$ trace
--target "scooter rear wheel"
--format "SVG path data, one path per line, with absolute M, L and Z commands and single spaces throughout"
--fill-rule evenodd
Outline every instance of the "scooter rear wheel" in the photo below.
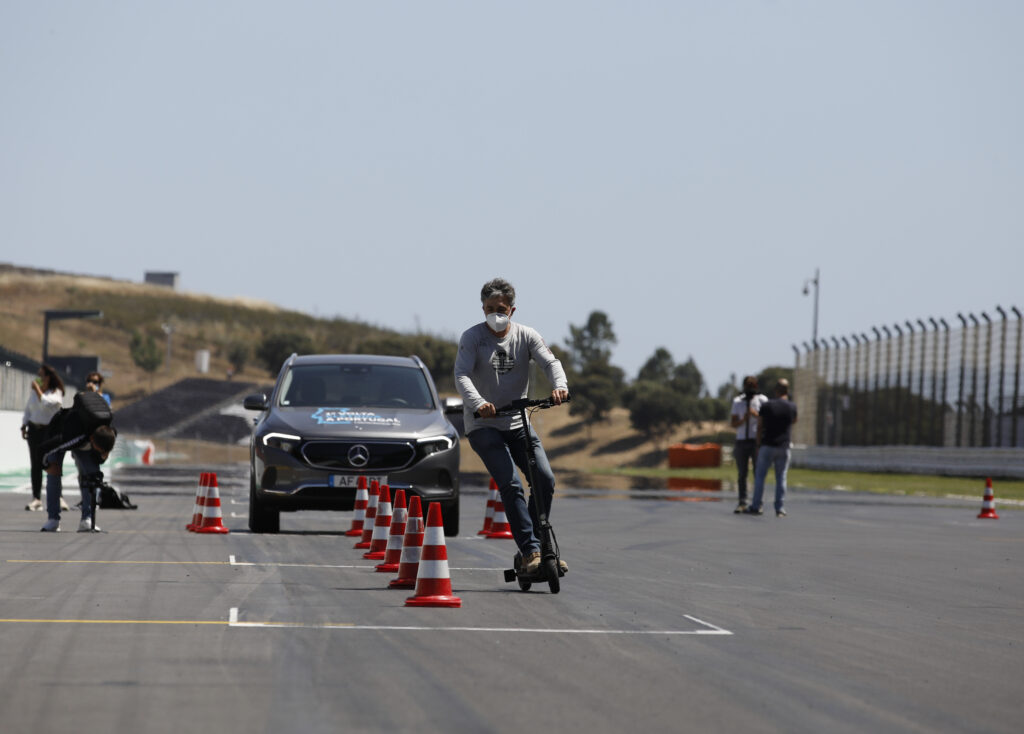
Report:
M 548 558 L 544 563 L 545 574 L 547 577 L 549 587 L 551 594 L 557 594 L 560 590 L 560 585 L 557 560 L 553 558 Z

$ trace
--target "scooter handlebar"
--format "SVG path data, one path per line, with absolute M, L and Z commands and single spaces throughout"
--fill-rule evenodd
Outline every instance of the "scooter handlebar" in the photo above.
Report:
M 525 398 L 516 400 L 509 403 L 496 409 L 495 417 L 515 415 L 524 409 L 531 408 L 544 409 L 555 407 L 555 403 L 549 397 L 541 399 L 531 399 Z M 571 401 L 571 394 L 560 402 L 564 403 Z M 476 411 L 472 414 L 477 418 L 481 418 L 479 411 Z

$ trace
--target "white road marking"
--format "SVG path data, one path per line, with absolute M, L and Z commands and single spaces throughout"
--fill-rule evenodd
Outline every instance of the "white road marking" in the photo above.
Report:
M 597 629 L 501 627 L 475 627 L 461 626 L 441 627 L 406 625 L 363 625 L 352 623 L 299 623 L 277 622 L 239 622 L 239 611 L 237 607 L 231 607 L 229 614 L 229 627 L 275 629 L 286 628 L 309 629 L 338 629 L 360 631 L 458 632 L 516 633 L 610 635 L 659 635 L 682 636 L 700 635 L 733 636 L 732 632 L 689 615 L 682 615 L 688 619 L 706 628 L 705 629 L 673 630 Z

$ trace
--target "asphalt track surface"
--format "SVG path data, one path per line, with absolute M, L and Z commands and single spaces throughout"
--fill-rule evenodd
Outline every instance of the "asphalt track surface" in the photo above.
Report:
M 501 578 L 513 551 L 512 542 L 478 538 L 486 497 L 483 488 L 464 487 L 462 535 L 446 539 L 451 577 L 460 610 L 404 607 L 409 592 L 385 588 L 392 575 L 377 573 L 346 536 L 350 513 L 283 514 L 281 535 L 253 535 L 246 530 L 246 479 L 244 466 L 139 468 L 120 471 L 114 482 L 141 506 L 135 511 L 100 511 L 101 535 L 76 534 L 76 512 L 64 518 L 65 533 L 40 534 L 41 514 L 24 512 L 25 495 L 0 495 L 0 728 L 7 734 L 58 732 L 573 732 L 1020 732 L 1024 667 L 1024 511 L 999 508 L 1000 520 L 977 520 L 978 503 L 811 492 L 792 492 L 788 518 L 733 516 L 731 498 L 696 492 L 561 489 L 552 518 L 570 571 L 556 596 L 543 585 L 525 594 Z M 200 536 L 186 531 L 200 469 L 218 471 L 227 536 Z

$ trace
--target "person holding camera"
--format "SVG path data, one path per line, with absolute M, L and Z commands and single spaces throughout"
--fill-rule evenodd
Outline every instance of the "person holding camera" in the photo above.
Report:
M 30 473 L 33 498 L 25 509 L 29 511 L 40 511 L 44 508 L 41 498 L 43 467 L 43 451 L 42 446 L 47 434 L 47 427 L 53 418 L 62 408 L 65 391 L 65 387 L 60 377 L 52 367 L 44 364 L 40 366 L 36 378 L 31 384 L 30 392 L 23 415 L 21 430 L 22 438 L 27 441 L 30 457 Z M 62 509 L 68 509 L 65 502 Z
M 733 454 L 737 470 L 738 504 L 733 512 L 737 514 L 743 513 L 747 507 L 747 479 L 751 462 L 756 468 L 757 454 L 757 428 L 760 408 L 768 400 L 767 396 L 758 392 L 758 379 L 754 376 L 746 376 L 743 381 L 743 393 L 733 400 L 731 412 L 731 426 L 737 430 Z
M 111 403 L 111 399 L 109 395 L 104 392 L 103 388 L 104 378 L 97 370 L 89 373 L 86 378 L 86 389 L 98 393 L 106 402 L 109 406 Z

